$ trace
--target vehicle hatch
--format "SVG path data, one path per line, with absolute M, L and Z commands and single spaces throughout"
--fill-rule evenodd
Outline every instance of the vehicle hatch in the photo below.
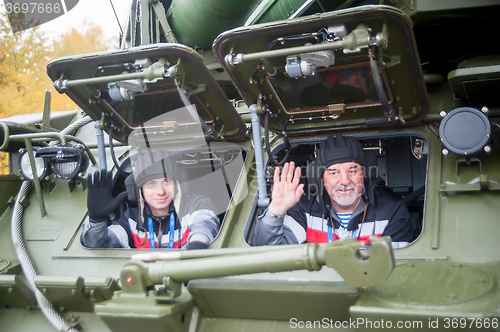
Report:
M 422 119 L 430 108 L 410 19 L 400 10 L 385 6 L 363 6 L 355 8 L 294 19 L 238 28 L 221 34 L 214 43 L 214 53 L 247 104 L 258 104 L 262 111 L 270 112 L 269 129 L 290 134 L 324 131 L 339 128 L 379 125 L 397 126 Z M 371 68 L 380 72 L 380 93 L 376 91 L 376 81 Z M 372 62 L 377 67 L 371 67 L 369 53 L 373 54 Z M 386 99 L 385 108 L 378 95 Z M 393 110 L 392 116 L 387 115 L 385 110 Z
M 113 135 L 115 139 L 125 143 L 133 130 L 144 126 L 155 127 L 158 134 L 162 135 L 164 140 L 168 140 L 169 134 L 178 128 L 197 124 L 188 112 L 176 112 L 176 117 L 165 122 L 165 115 L 174 110 L 187 108 L 180 95 L 179 87 L 190 104 L 194 105 L 198 115 L 203 121 L 206 139 L 211 140 L 237 141 L 243 139 L 246 129 L 244 122 L 204 64 L 202 58 L 195 50 L 183 45 L 165 43 L 91 54 L 60 58 L 49 63 L 47 68 L 48 74 L 55 84 L 57 90 L 68 95 L 80 107 L 95 120 L 101 120 L 102 127 L 108 130 L 113 125 Z

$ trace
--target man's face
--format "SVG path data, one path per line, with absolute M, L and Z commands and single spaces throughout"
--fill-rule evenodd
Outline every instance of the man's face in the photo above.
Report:
M 342 212 L 348 212 L 353 210 L 358 204 L 361 198 L 364 188 L 363 170 L 360 164 L 352 162 L 333 164 L 326 169 L 323 175 L 324 185 L 329 195 L 336 210 Z
M 142 193 L 145 200 L 148 204 L 154 216 L 160 217 L 168 215 L 170 203 L 172 202 L 174 194 L 174 180 L 169 178 L 159 178 L 157 179 L 151 180 L 142 185 Z

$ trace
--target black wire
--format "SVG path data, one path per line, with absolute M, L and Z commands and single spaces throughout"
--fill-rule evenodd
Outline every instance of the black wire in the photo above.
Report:
M 126 178 L 129 175 L 121 169 L 120 165 L 119 165 L 114 152 L 114 149 L 112 141 L 113 141 L 113 131 L 114 127 L 112 124 L 110 127 L 109 140 L 110 150 L 112 158 L 114 164 L 117 169 L 118 173 Z
M 290 153 L 290 149 L 288 139 L 285 140 L 286 150 L 285 156 L 283 158 L 280 162 L 276 162 L 273 157 L 272 153 L 270 149 L 269 136 L 269 127 L 268 129 L 269 116 L 270 112 L 266 112 L 264 119 L 265 139 L 266 153 L 267 151 L 269 161 L 270 161 L 272 165 L 277 166 L 281 166 L 286 162 L 288 158 Z M 287 134 L 283 131 L 284 135 L 284 140 Z
M 311 38 L 315 39 L 316 35 L 312 33 L 302 33 L 304 34 L 293 35 L 282 37 L 275 39 L 268 44 L 265 49 L 266 52 L 276 45 L 278 42 L 282 42 L 296 40 L 311 39 Z M 319 32 L 318 34 L 320 34 L 323 38 L 324 41 L 326 39 L 323 33 Z
M 110 3 L 112 7 L 114 13 L 118 24 L 121 32 L 122 37 L 124 34 L 122 28 L 117 15 L 113 4 L 112 1 L 113 0 L 110 0 Z
M 266 151 L 268 155 L 268 158 L 274 166 L 282 166 L 286 161 L 289 155 L 291 148 L 290 144 L 287 138 L 286 132 L 283 124 L 281 120 L 277 117 L 276 118 L 282 130 L 283 136 L 285 143 L 285 147 L 287 151 L 284 158 L 278 164 L 274 159 L 270 150 L 269 137 L 269 129 L 268 125 L 269 119 L 269 114 L 273 108 L 272 104 L 266 96 L 260 83 L 256 78 L 256 74 L 262 69 L 262 62 L 261 60 L 256 68 L 252 73 L 252 82 L 254 83 L 267 106 L 267 110 L 264 119 L 265 139 Z
M 373 53 L 369 49 L 369 60 L 370 68 L 376 92 L 381 103 L 384 113 L 385 117 L 390 120 L 394 119 L 395 113 L 394 109 L 390 106 L 387 100 L 384 90 L 383 84 L 379 74 L 378 67 L 374 59 Z

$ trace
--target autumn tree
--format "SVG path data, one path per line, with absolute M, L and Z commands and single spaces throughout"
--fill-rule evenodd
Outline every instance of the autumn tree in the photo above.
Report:
M 85 19 L 82 26 L 78 30 L 73 27 L 66 33 L 55 39 L 53 43 L 53 54 L 55 58 L 65 56 L 97 52 L 112 49 L 116 49 L 118 45 L 118 38 L 105 39 L 103 36 L 103 31 L 101 27 Z
M 0 118 L 8 117 L 16 114 L 31 113 L 38 111 L 43 108 L 43 103 L 45 91 L 48 81 L 45 72 L 45 67 L 50 57 L 51 49 L 43 35 L 36 28 L 13 34 L 10 27 L 8 19 L 6 15 L 1 15 L 0 20 L 0 94 Z M 4 172 L 7 164 L 6 154 L 2 153 L 0 156 L 1 162 L 1 171 Z
M 77 29 L 73 27 L 68 32 L 54 39 L 51 55 L 52 60 L 63 57 L 73 55 L 98 52 L 118 48 L 118 38 L 107 39 L 103 37 L 103 31 L 101 27 L 85 20 L 82 26 Z M 52 110 L 64 110 L 75 109 L 77 106 L 68 98 L 64 95 L 53 93 L 52 96 Z
M 32 113 L 40 110 L 40 104 L 43 110 L 44 92 L 48 82 L 47 76 L 45 72 L 45 68 L 50 58 L 51 50 L 47 40 L 42 34 L 38 32 L 38 28 L 31 29 L 14 34 L 11 31 L 7 17 L 3 14 L 0 18 L 0 91 L 2 97 L 0 100 L 0 117 L 3 118 L 17 114 L 28 113 Z
M 66 95 L 55 92 L 52 82 L 46 73 L 47 64 L 52 60 L 65 56 L 102 51 L 116 48 L 118 44 L 118 39 L 105 39 L 101 27 L 87 21 L 79 30 L 74 28 L 54 39 L 51 43 L 37 27 L 15 33 L 12 33 L 7 16 L 5 14 L 0 17 L 0 96 L 0 119 L 19 114 L 42 112 L 46 90 L 52 90 L 51 111 L 57 111 L 72 110 L 77 108 L 76 104 L 71 101 Z M 0 152 L 0 173 L 6 173 L 6 155 Z

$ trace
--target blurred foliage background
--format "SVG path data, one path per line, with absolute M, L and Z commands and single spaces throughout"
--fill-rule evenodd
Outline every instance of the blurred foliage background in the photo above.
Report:
M 78 30 L 73 28 L 67 32 L 51 39 L 45 36 L 37 27 L 16 33 L 12 32 L 6 13 L 0 16 L 0 119 L 20 114 L 43 112 L 45 91 L 52 90 L 51 111 L 73 110 L 79 108 L 66 95 L 55 92 L 53 85 L 46 72 L 46 67 L 49 62 L 60 57 L 116 49 L 119 43 L 118 37 L 105 40 L 102 28 L 86 20 Z M 0 151 L 0 174 L 8 174 L 8 155 Z

